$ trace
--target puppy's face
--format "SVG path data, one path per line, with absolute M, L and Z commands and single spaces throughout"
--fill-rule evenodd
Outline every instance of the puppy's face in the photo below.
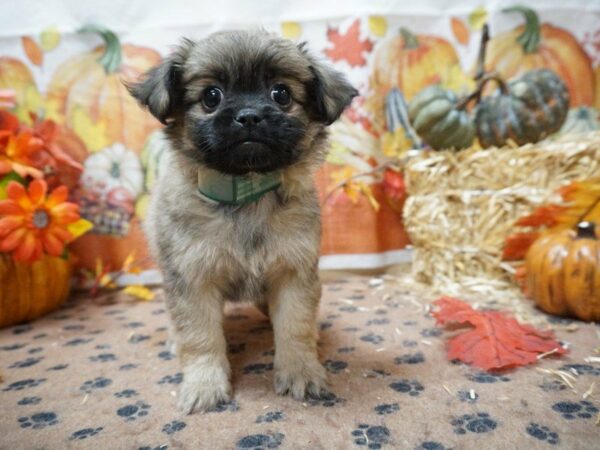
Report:
M 325 138 L 324 127 L 336 120 L 357 93 L 341 74 L 324 65 L 313 57 L 301 46 L 262 31 L 232 31 L 216 33 L 198 42 L 184 41 L 175 52 L 156 68 L 150 71 L 142 82 L 129 86 L 131 93 L 161 121 L 167 125 L 167 133 L 174 142 L 174 147 L 185 154 L 192 162 L 230 174 L 244 174 L 250 172 L 267 172 L 290 166 L 311 156 L 311 151 Z

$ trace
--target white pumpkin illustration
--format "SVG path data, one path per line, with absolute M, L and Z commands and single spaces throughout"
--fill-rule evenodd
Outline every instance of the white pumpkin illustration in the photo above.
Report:
M 143 183 L 144 179 L 141 164 L 137 155 L 120 143 L 115 144 L 89 156 L 84 163 L 84 171 L 82 175 L 81 182 L 85 189 L 100 194 L 105 198 L 108 193 L 116 189 L 121 188 L 127 191 L 131 194 L 132 199 L 136 199 L 143 190 Z

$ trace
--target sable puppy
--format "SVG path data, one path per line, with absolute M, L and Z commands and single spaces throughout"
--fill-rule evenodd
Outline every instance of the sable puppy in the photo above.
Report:
M 315 320 L 321 292 L 317 269 L 320 232 L 320 211 L 313 181 L 314 172 L 324 158 L 326 149 L 326 126 L 335 121 L 357 93 L 344 77 L 312 56 L 303 46 L 262 31 L 230 31 L 217 33 L 199 41 L 185 40 L 161 65 L 149 71 L 140 83 L 129 85 L 130 93 L 166 126 L 165 133 L 171 145 L 169 166 L 159 181 L 153 193 L 146 223 L 146 231 L 150 246 L 164 276 L 167 302 L 173 326 L 176 349 L 184 374 L 178 403 L 184 412 L 209 409 L 230 399 L 230 370 L 222 325 L 224 301 L 250 300 L 270 316 L 275 336 L 274 383 L 277 394 L 290 394 L 296 399 L 320 395 L 326 385 L 326 374 L 317 357 Z M 219 190 L 233 179 L 244 181 L 249 174 L 271 184 L 250 202 L 211 197 L 205 193 Z

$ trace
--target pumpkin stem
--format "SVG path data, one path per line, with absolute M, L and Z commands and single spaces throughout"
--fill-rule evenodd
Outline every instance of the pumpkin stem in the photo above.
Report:
M 403 27 L 400 28 L 400 33 L 404 41 L 404 48 L 407 49 L 414 49 L 418 48 L 420 44 L 417 37 L 410 31 L 407 29 Z
M 104 41 L 105 47 L 103 54 L 98 60 L 108 75 L 118 71 L 122 62 L 122 53 L 120 41 L 116 34 L 108 29 L 99 25 L 93 24 L 89 24 L 78 30 L 78 32 L 85 33 L 92 33 L 99 34 Z
M 481 95 L 486 84 L 490 81 L 496 81 L 501 91 L 502 95 L 507 95 L 509 91 L 508 87 L 505 81 L 496 73 L 492 72 L 493 73 L 486 73 L 478 79 L 476 87 L 474 91 L 463 98 L 457 103 L 456 108 L 459 110 L 463 110 L 471 101 L 476 100 L 476 102 L 479 102 Z
M 487 23 L 483 26 L 478 56 L 477 61 L 477 68 L 476 73 L 474 79 L 477 80 L 481 79 L 485 73 L 485 64 L 486 50 L 488 42 L 490 38 L 489 31 L 489 27 Z
M 595 223 L 586 221 L 585 222 L 581 222 L 577 224 L 577 234 L 576 236 L 578 239 L 583 238 L 587 238 L 596 239 L 595 228 Z
M 540 25 L 538 16 L 535 11 L 524 6 L 515 6 L 501 10 L 506 13 L 516 12 L 522 14 L 525 20 L 525 31 L 516 39 L 522 46 L 524 53 L 533 53 L 537 52 L 540 41 Z

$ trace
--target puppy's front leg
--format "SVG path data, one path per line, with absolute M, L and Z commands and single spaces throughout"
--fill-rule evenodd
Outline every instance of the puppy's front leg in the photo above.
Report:
M 219 403 L 228 401 L 230 397 L 230 367 L 226 352 L 226 342 L 223 330 L 223 302 L 217 290 L 205 287 L 195 293 L 188 290 L 181 292 L 169 301 L 175 334 L 176 350 L 182 366 L 183 380 L 179 394 L 179 408 L 187 415 L 195 410 L 205 411 L 214 407 Z
M 326 371 L 318 361 L 317 350 L 316 316 L 321 293 L 320 283 L 316 274 L 310 274 L 294 272 L 280 278 L 273 285 L 268 299 L 269 305 L 269 314 L 273 325 L 275 340 L 275 356 L 274 360 L 275 376 L 274 382 L 276 392 L 281 395 L 289 393 L 296 399 L 300 400 L 309 395 L 316 397 L 320 396 L 326 388 Z

